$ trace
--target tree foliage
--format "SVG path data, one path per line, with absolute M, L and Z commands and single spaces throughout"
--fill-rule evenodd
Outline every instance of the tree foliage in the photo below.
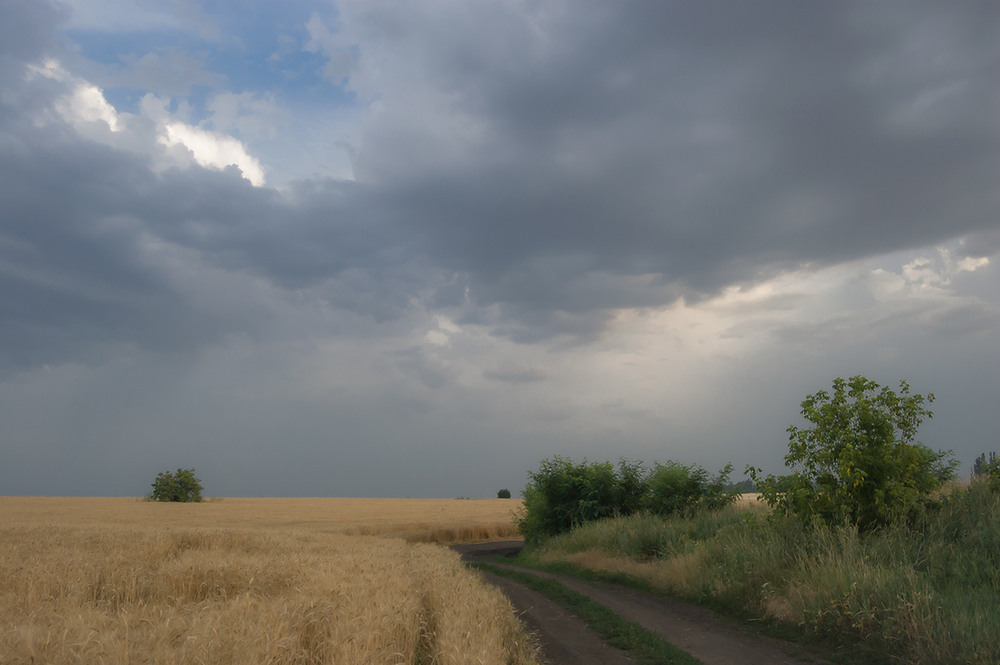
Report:
M 986 481 L 993 490 L 1000 492 L 1000 461 L 995 452 L 990 452 L 988 459 L 985 453 L 976 458 L 972 470 L 972 478 L 973 482 Z
M 497 491 L 497 497 L 500 499 L 511 499 L 511 494 L 510 489 L 504 488 Z
M 202 501 L 201 493 L 203 489 L 201 482 L 195 475 L 195 470 L 178 468 L 174 474 L 168 471 L 159 473 L 152 484 L 151 499 L 155 501 L 170 502 L 198 502 Z
M 763 498 L 772 506 L 810 521 L 815 520 L 830 524 L 854 524 L 865 530 L 919 514 L 927 503 L 932 492 L 954 476 L 957 463 L 947 459 L 951 452 L 935 451 L 915 441 L 916 431 L 923 419 L 934 415 L 923 404 L 933 402 L 934 395 L 911 394 L 908 383 L 901 380 L 898 393 L 860 375 L 849 379 L 835 378 L 832 393 L 821 390 L 801 402 L 801 415 L 813 425 L 806 428 L 789 426 L 789 450 L 784 463 L 794 471 L 788 476 L 760 478 L 760 469 L 747 466 L 747 473 L 757 484 Z
M 706 470 L 695 465 L 685 465 L 669 460 L 666 464 L 656 464 L 647 480 L 649 490 L 644 502 L 644 507 L 653 513 L 665 516 L 691 513 L 701 509 L 717 509 L 734 502 L 740 492 L 729 487 L 729 475 L 732 470 L 732 465 L 726 465 L 715 478 L 711 478 Z
M 617 467 L 610 462 L 592 463 L 574 463 L 568 459 L 557 456 L 542 461 L 538 470 L 530 473 L 523 495 L 524 504 L 518 519 L 519 530 L 528 542 L 537 543 L 546 538 L 567 531 L 586 522 L 645 511 L 666 515 L 720 507 L 735 500 L 739 493 L 726 489 L 731 466 L 727 466 L 713 479 L 700 467 L 683 465 L 673 461 L 648 469 L 640 462 L 622 459 Z

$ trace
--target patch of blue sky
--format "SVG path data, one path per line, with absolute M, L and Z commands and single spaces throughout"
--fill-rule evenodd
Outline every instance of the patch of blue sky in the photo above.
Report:
M 169 48 L 178 50 L 191 51 L 205 50 L 210 43 L 196 35 L 172 28 L 110 33 L 86 29 L 70 28 L 63 29 L 62 34 L 72 42 L 80 54 L 94 61 L 110 64 L 120 62 L 128 56 L 140 57 L 147 53 Z
M 218 52 L 210 54 L 209 61 L 214 71 L 219 71 L 225 74 L 229 91 L 237 93 L 246 92 L 269 92 L 287 103 L 306 103 L 312 105 L 339 106 L 355 104 L 355 94 L 341 85 L 336 85 L 321 75 L 327 59 L 320 54 L 300 51 L 284 54 L 280 59 L 271 58 L 271 53 L 252 53 Z
M 283 32 L 298 31 L 305 32 L 304 26 L 313 14 L 317 14 L 329 24 L 335 20 L 338 14 L 333 3 L 314 0 L 285 0 L 278 2 L 271 0 L 245 0 L 235 3 L 230 0 L 203 0 L 200 5 L 206 16 L 219 25 L 225 25 L 229 31 L 245 36 L 259 35 L 260 33 L 279 34 Z
M 166 96 L 184 98 L 198 117 L 204 110 L 205 104 L 215 92 L 248 93 L 273 96 L 279 104 L 290 107 L 349 107 L 355 105 L 355 96 L 342 85 L 336 85 L 321 75 L 327 59 L 322 54 L 304 50 L 309 38 L 305 25 L 317 9 L 313 3 L 303 2 L 234 4 L 209 2 L 202 5 L 205 14 L 214 24 L 226 26 L 226 32 L 209 39 L 201 32 L 174 26 L 140 31 L 112 32 L 69 27 L 63 31 L 80 55 L 107 68 L 108 75 L 102 85 L 106 98 L 118 111 L 135 112 L 143 95 L 151 91 Z M 131 73 L 143 58 L 153 55 L 171 78 L 167 89 L 155 90 L 157 82 Z M 326 23 L 333 24 L 335 16 L 328 10 L 319 13 Z

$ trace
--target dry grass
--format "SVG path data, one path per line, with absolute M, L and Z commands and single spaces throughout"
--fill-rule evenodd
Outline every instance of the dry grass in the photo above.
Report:
M 405 542 L 398 538 L 351 535 L 351 530 L 415 535 L 417 526 L 440 530 L 465 528 L 460 515 L 482 528 L 502 513 L 489 502 L 459 501 L 427 504 L 360 500 L 236 499 L 198 505 L 162 505 L 118 499 L 0 499 L 0 660 L 4 663 L 349 663 L 463 663 L 534 664 L 534 654 L 506 599 L 461 565 L 456 555 L 443 547 Z
M 691 591 L 691 582 L 704 567 L 705 550 L 700 550 L 668 558 L 649 561 L 639 561 L 618 556 L 599 550 L 588 550 L 581 552 L 567 554 L 551 551 L 540 552 L 539 560 L 546 563 L 567 562 L 583 568 L 604 573 L 623 574 L 647 581 L 655 588 L 685 595 Z

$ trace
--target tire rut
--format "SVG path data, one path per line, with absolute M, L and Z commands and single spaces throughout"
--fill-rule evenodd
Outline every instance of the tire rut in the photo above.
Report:
M 521 620 L 532 634 L 540 648 L 543 662 L 549 665 L 634 665 L 635 661 L 631 659 L 621 650 L 607 644 L 579 618 L 563 609 L 556 603 L 545 596 L 513 580 L 484 571 L 479 571 L 485 580 L 502 591 L 516 609 Z

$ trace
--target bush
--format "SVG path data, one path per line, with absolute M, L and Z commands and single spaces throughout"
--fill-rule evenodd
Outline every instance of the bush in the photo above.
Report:
M 616 468 L 611 462 L 575 464 L 568 459 L 557 456 L 542 461 L 538 471 L 531 472 L 523 494 L 524 505 L 517 519 L 519 529 L 527 542 L 536 544 L 547 538 L 570 530 L 582 524 L 604 518 L 631 515 L 644 510 L 664 515 L 721 507 L 735 500 L 737 493 L 725 490 L 731 466 L 726 466 L 714 480 L 699 466 L 684 466 L 675 462 L 657 464 L 650 473 L 641 462 L 622 459 Z
M 615 490 L 616 480 L 614 468 L 609 461 L 603 464 L 573 463 L 567 459 L 558 456 L 543 460 L 538 471 L 529 473 L 529 480 L 523 493 L 524 507 L 518 519 L 519 530 L 528 542 L 538 542 L 545 537 L 566 531 L 579 524 L 615 514 Z
M 505 489 L 500 489 L 497 493 L 497 499 L 511 499 L 511 493 L 509 489 L 503 488 Z
M 757 484 L 764 500 L 772 506 L 810 521 L 817 520 L 829 524 L 850 524 L 866 531 L 901 518 L 911 518 L 921 513 L 929 501 L 930 494 L 954 476 L 956 463 L 945 459 L 951 452 L 934 451 L 914 440 L 919 423 L 934 415 L 922 405 L 934 401 L 934 396 L 910 395 L 908 383 L 901 380 L 899 394 L 860 375 L 846 381 L 840 377 L 833 381 L 833 394 L 822 390 L 808 396 L 801 404 L 803 417 L 814 425 L 807 429 L 789 426 L 789 452 L 785 457 L 785 465 L 796 470 L 788 476 L 760 478 L 760 469 L 747 466 L 747 473 Z
M 727 489 L 732 466 L 727 464 L 713 480 L 705 469 L 694 465 L 688 466 L 671 461 L 666 464 L 657 464 L 649 475 L 647 482 L 649 488 L 644 507 L 655 514 L 666 516 L 694 513 L 701 509 L 717 509 L 735 502 L 739 495 L 736 489 Z
M 152 484 L 151 499 L 155 501 L 170 502 L 199 502 L 203 500 L 201 494 L 203 487 L 200 480 L 195 475 L 195 470 L 178 468 L 175 473 L 167 472 L 160 472 Z

